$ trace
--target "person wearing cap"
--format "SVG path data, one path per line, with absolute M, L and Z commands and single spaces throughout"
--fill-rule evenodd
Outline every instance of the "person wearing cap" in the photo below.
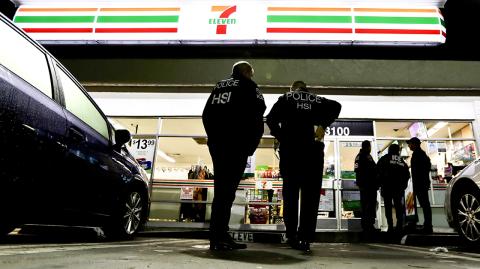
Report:
M 417 198 L 423 211 L 424 219 L 424 224 L 422 230 L 423 233 L 429 234 L 433 232 L 432 225 L 432 212 L 429 199 L 428 192 L 430 188 L 430 177 L 431 163 L 430 159 L 425 152 L 421 148 L 421 141 L 416 137 L 414 137 L 407 141 L 410 150 L 414 152 L 413 153 L 411 159 L 411 167 L 412 175 L 413 191 L 414 197 Z M 415 208 L 416 206 L 416 200 L 415 202 Z M 417 210 L 415 210 L 415 211 L 417 215 Z
M 314 241 L 322 180 L 324 157 L 324 145 L 322 141 L 325 129 L 329 126 L 338 118 L 341 108 L 338 102 L 321 97 L 309 92 L 306 83 L 302 81 L 295 81 L 291 86 L 290 91 L 279 97 L 267 117 L 267 121 L 271 134 L 279 141 L 280 165 L 280 173 L 283 179 L 284 219 L 286 229 L 287 243 L 294 249 L 310 252 L 310 243 Z M 299 192 L 301 192 L 300 203 L 300 223 L 298 217 Z
M 221 250 L 244 249 L 247 245 L 234 242 L 228 233 L 232 205 L 235 198 L 237 189 L 246 167 L 248 156 L 253 155 L 262 137 L 264 128 L 263 117 L 266 108 L 263 96 L 253 79 L 254 70 L 248 62 L 242 61 L 234 64 L 230 78 L 219 81 L 215 86 L 206 103 L 202 116 L 203 123 L 208 139 L 207 143 L 213 164 L 214 174 L 214 194 L 210 224 L 210 250 Z
M 400 156 L 400 148 L 398 144 L 391 144 L 388 149 L 388 153 L 380 158 L 377 164 L 377 174 L 381 189 L 381 194 L 383 198 L 385 207 L 385 216 L 387 220 L 388 228 L 388 232 L 394 232 L 401 233 L 403 232 L 405 209 L 404 193 L 410 178 L 410 174 L 408 166 Z M 392 201 L 395 208 L 397 223 L 394 231 L 392 211 Z
M 356 174 L 356 183 L 360 190 L 360 198 L 362 213 L 361 225 L 364 232 L 371 232 L 375 231 L 375 226 L 374 228 L 376 213 L 377 195 L 377 191 L 379 187 L 376 175 L 376 164 L 371 155 L 371 146 L 370 141 L 366 140 L 362 142 L 362 146 L 358 154 L 355 159 L 354 166 L 354 170 Z

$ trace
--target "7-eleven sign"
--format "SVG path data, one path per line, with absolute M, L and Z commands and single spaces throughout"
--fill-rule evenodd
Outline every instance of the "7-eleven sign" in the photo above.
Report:
M 212 6 L 211 11 L 219 14 L 218 18 L 213 18 L 209 19 L 209 24 L 217 25 L 216 26 L 216 34 L 226 34 L 227 32 L 227 26 L 232 24 L 236 24 L 236 22 L 237 22 L 235 18 L 230 18 L 231 15 L 236 12 L 236 5 L 232 6 Z

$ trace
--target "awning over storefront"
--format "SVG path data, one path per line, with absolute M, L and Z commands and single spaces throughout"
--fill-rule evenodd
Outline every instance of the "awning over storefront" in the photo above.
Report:
M 22 4 L 14 17 L 14 22 L 35 39 L 47 43 L 78 44 L 89 43 L 116 44 L 204 44 L 327 44 L 362 45 L 366 44 L 405 45 L 437 45 L 445 42 L 446 32 L 443 18 L 438 7 L 443 6 L 444 1 L 410 0 L 398 1 L 337 1 L 333 5 L 323 1 L 285 1 L 281 0 L 259 1 L 186 1 L 159 1 L 139 2 L 84 1 L 74 4 L 67 4 L 56 1 L 17 1 Z

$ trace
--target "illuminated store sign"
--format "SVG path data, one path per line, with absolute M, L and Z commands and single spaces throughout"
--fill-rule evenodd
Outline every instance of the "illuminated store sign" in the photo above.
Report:
M 216 25 L 216 33 L 217 35 L 222 34 L 224 34 L 223 35 L 227 33 L 227 25 L 234 24 L 237 22 L 235 18 L 230 18 L 231 15 L 236 12 L 236 5 L 232 6 L 212 6 L 212 12 L 220 13 L 219 17 L 217 18 L 209 19 L 209 24 L 213 24 Z
M 164 1 L 153 4 L 113 4 L 93 2 L 87 6 L 58 5 L 22 5 L 17 11 L 14 22 L 37 40 L 60 42 L 121 42 L 126 41 L 174 44 L 202 43 L 265 44 L 320 44 L 324 43 L 337 44 L 357 44 L 432 45 L 444 43 L 446 35 L 443 17 L 436 6 L 425 7 L 397 6 L 382 6 L 378 4 L 348 6 L 344 5 L 328 6 L 316 1 L 288 3 L 284 1 L 235 1 L 221 2 L 198 1 L 172 2 Z

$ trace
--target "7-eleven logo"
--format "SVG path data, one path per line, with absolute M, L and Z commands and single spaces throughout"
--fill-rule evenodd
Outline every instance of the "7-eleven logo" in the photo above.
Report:
M 216 34 L 226 34 L 227 30 L 227 25 L 234 24 L 236 24 L 236 19 L 234 18 L 229 18 L 231 14 L 235 13 L 236 11 L 236 5 L 234 6 L 212 6 L 211 12 L 219 12 L 220 14 L 218 18 L 213 18 L 209 19 L 209 24 L 212 24 L 217 25 L 216 30 Z

